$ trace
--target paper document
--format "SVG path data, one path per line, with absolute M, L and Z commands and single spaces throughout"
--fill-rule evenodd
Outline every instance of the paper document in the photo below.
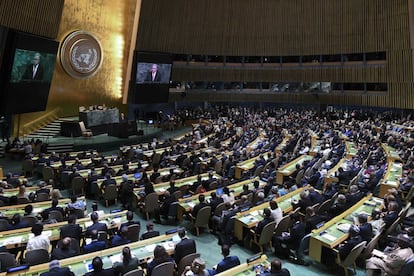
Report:
M 375 256 L 382 258 L 386 256 L 384 252 L 383 252 L 379 250 L 375 249 L 372 251 L 372 255 Z
M 113 265 L 115 262 L 122 262 L 121 255 L 122 254 L 117 254 L 109 257 Z
M 322 237 L 330 241 L 335 241 L 336 239 L 337 238 L 327 233 L 326 233 L 322 235 Z
M 156 246 L 156 244 L 151 244 L 146 246 L 145 247 L 148 252 L 153 252 Z

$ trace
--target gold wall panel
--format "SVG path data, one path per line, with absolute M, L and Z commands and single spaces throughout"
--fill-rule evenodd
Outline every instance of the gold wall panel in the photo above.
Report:
M 87 106 L 97 104 L 105 104 L 108 106 L 116 106 L 126 111 L 126 107 L 122 103 L 122 97 L 127 69 L 132 32 L 132 28 L 136 14 L 134 8 L 138 0 L 125 0 L 121 1 L 99 0 L 65 0 L 64 6 L 57 39 L 62 42 L 67 35 L 76 30 L 84 30 L 94 35 L 100 42 L 103 53 L 103 61 L 100 69 L 95 75 L 87 79 L 75 79 L 66 74 L 61 65 L 59 59 L 57 62 L 50 91 L 48 104 L 46 112 L 53 109 L 58 106 L 61 108 L 61 116 L 72 116 L 77 115 L 79 106 Z M 24 114 L 22 117 L 22 124 L 32 119 L 35 114 Z

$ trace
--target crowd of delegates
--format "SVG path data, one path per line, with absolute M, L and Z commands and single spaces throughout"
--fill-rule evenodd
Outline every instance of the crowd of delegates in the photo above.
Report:
M 284 215 L 273 199 L 306 185 L 311 187 L 300 194 L 300 200 L 291 204 L 301 212 L 291 214 L 292 226 L 280 236 L 273 237 L 277 255 L 285 257 L 298 248 L 301 239 L 322 223 L 340 214 L 368 194 L 378 192 L 378 185 L 387 168 L 387 156 L 381 144 L 386 143 L 396 149 L 402 158 L 403 173 L 399 190 L 390 191 L 384 198 L 384 208 L 374 218 L 371 229 L 366 229 L 367 219 L 362 216 L 350 232 L 350 242 L 370 239 L 374 233 L 392 224 L 403 207 L 400 193 L 409 191 L 414 184 L 414 161 L 413 135 L 404 128 L 395 128 L 389 123 L 395 119 L 391 113 L 338 112 L 334 114 L 322 114 L 312 111 L 297 111 L 274 108 L 259 109 L 221 106 L 215 106 L 205 110 L 182 110 L 175 114 L 184 120 L 195 119 L 199 121 L 198 127 L 177 142 L 171 140 L 161 141 L 155 139 L 147 144 L 136 145 L 109 158 L 94 152 L 83 152 L 74 157 L 68 154 L 40 154 L 37 162 L 47 167 L 60 162 L 55 187 L 65 187 L 85 169 L 90 170 L 85 184 L 87 197 L 94 198 L 100 194 L 99 189 L 105 190 L 110 185 L 118 185 L 118 191 L 123 207 L 130 208 L 132 203 L 132 189 L 142 187 L 141 199 L 154 192 L 154 185 L 160 182 L 170 182 L 170 187 L 160 199 L 160 204 L 155 213 L 155 222 L 160 223 L 168 215 L 170 206 L 177 201 L 175 183 L 177 179 L 189 176 L 198 176 L 196 180 L 185 189 L 179 189 L 182 195 L 211 191 L 211 200 L 207 202 L 203 194 L 199 196 L 199 201 L 187 215 L 195 219 L 199 210 L 207 205 L 212 207 L 212 228 L 219 233 L 224 261 L 229 259 L 229 247 L 233 241 L 234 215 L 243 210 L 269 202 L 269 208 L 264 209 L 264 218 L 254 229 L 258 235 L 267 223 L 274 221 L 278 224 Z M 313 158 L 297 166 L 293 175 L 284 178 L 283 184 L 276 184 L 276 170 L 298 157 L 310 153 L 314 135 L 319 140 L 320 149 Z M 334 182 L 324 184 L 327 173 L 344 158 L 346 151 L 345 138 L 353 141 L 356 154 L 346 160 L 336 173 Z M 236 182 L 252 178 L 258 168 L 263 168 L 258 176 L 266 184 L 262 187 L 259 181 L 254 181 L 252 190 L 246 185 L 238 197 L 227 186 Z M 91 239 L 92 248 L 82 248 L 86 251 L 102 248 L 96 235 L 100 229 L 97 214 L 92 213 L 93 229 L 86 229 L 87 236 Z M 251 170 L 243 172 L 238 180 L 235 176 L 236 163 L 258 156 Z M 3 189 L 20 186 L 19 196 L 26 196 L 22 183 L 11 175 L 3 185 Z M 157 247 L 152 266 L 160 262 L 173 261 L 163 249 Z M 319 213 L 314 206 L 336 196 L 335 202 L 324 213 Z M 116 243 L 122 244 L 127 240 L 122 226 L 116 236 Z M 341 245 L 339 249 L 342 257 L 346 256 L 350 246 Z M 222 202 L 227 207 L 220 213 L 215 213 L 215 209 Z M 341 188 L 348 185 L 358 175 L 358 180 L 346 190 Z M 405 224 L 414 222 L 413 216 L 408 214 Z M 200 178 L 203 172 L 210 172 L 207 180 Z M 223 194 L 217 195 L 213 190 L 223 187 Z M 122 183 L 117 183 L 113 176 L 122 176 Z M 397 123 L 409 125 L 410 121 L 400 119 Z M 169 168 L 168 173 L 161 176 L 159 170 Z M 144 153 L 153 152 L 148 160 L 144 160 Z M 139 173 L 139 177 L 132 180 L 127 176 Z M 146 232 L 151 233 L 153 225 L 148 223 Z M 97 179 L 103 179 L 102 186 L 97 186 Z M 154 151 L 162 148 L 166 149 L 160 154 Z M 58 208 L 55 200 L 50 208 Z M 69 217 L 69 224 L 74 224 L 74 219 Z M 86 158 L 91 160 L 86 163 L 80 161 Z M 174 167 L 180 167 L 180 172 L 175 171 Z M 214 150 L 206 152 L 206 146 Z M 219 264 L 213 272 L 221 269 Z M 260 137 L 255 145 L 250 144 Z M 122 165 L 114 170 L 113 165 Z M 198 142 L 206 136 L 205 142 Z M 220 176 L 214 176 L 212 169 Z M 151 274 L 151 261 L 148 270 Z M 280 147 L 283 140 L 285 145 Z

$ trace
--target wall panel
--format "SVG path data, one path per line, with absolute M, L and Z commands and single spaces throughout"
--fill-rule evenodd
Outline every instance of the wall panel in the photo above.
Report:
M 385 67 L 349 68 L 311 68 L 284 70 L 225 70 L 221 68 L 214 72 L 209 69 L 174 69 L 173 77 L 188 81 L 193 77 L 199 80 L 205 79 L 227 80 L 239 77 L 247 81 L 305 81 L 384 82 L 388 84 L 387 95 L 331 95 L 320 97 L 318 101 L 328 103 L 414 108 L 414 101 L 410 100 L 413 80 L 413 58 L 410 33 L 411 29 L 409 4 L 414 0 L 274 0 L 270 1 L 266 0 L 201 0 L 197 1 L 175 0 L 143 0 L 143 5 L 137 43 L 137 48 L 143 50 L 154 50 L 188 54 L 239 55 L 267 55 L 271 56 L 355 53 L 385 51 L 387 55 L 387 61 Z M 302 101 L 303 97 L 297 97 L 278 95 L 275 101 L 295 100 Z M 232 95 L 231 100 L 237 99 L 237 95 Z

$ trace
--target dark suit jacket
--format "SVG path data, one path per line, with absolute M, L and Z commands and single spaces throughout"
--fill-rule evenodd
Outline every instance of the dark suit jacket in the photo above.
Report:
M 176 244 L 175 248 L 174 259 L 177 265 L 178 265 L 181 259 L 185 256 L 189 254 L 196 253 L 196 244 L 194 240 L 186 238 L 183 238 L 180 242 Z
M 323 218 L 318 215 L 314 215 L 314 216 L 307 218 L 305 222 L 306 224 L 306 233 L 310 233 L 313 229 L 316 229 L 316 227 L 319 223 L 323 221 Z
M 149 232 L 146 232 L 141 235 L 141 240 L 143 240 L 158 236 L 160 235 L 159 231 L 153 231 Z
M 90 272 L 85 274 L 85 276 L 114 276 L 114 273 L 112 268 L 108 268 L 110 269 L 105 269 L 101 271 L 97 272 L 93 271 Z
M 339 247 L 338 249 L 341 260 L 344 260 L 348 255 L 351 252 L 352 248 L 358 244 L 363 241 L 360 235 L 358 235 L 354 237 L 348 239 L 347 242 L 340 246 Z
M 217 206 L 221 203 L 223 203 L 223 199 L 220 197 L 215 198 L 212 202 L 211 200 L 210 204 L 212 212 L 214 212 Z
M 41 273 L 40 276 L 74 276 L 74 273 L 70 271 L 68 267 L 62 267 L 60 268 L 54 268 L 47 272 Z
M 284 241 L 291 249 L 295 249 L 299 248 L 300 243 L 302 239 L 306 234 L 306 224 L 303 222 L 298 222 L 293 225 L 290 231 L 290 234 L 288 238 Z
M 59 260 L 75 256 L 77 255 L 77 252 L 74 250 L 69 248 L 69 249 L 64 250 L 61 248 L 56 248 L 52 251 L 51 258 L 49 259 L 54 260 Z
M 86 245 L 83 246 L 83 251 L 85 254 L 88 253 L 94 252 L 98 251 L 103 250 L 106 248 L 106 244 L 105 241 L 101 241 L 95 240 L 96 241 L 92 241 L 90 244 Z
M 259 275 L 261 276 L 289 276 L 291 275 L 289 271 L 287 269 L 283 268 L 280 271 L 276 272 L 266 272 Z
M 22 80 L 43 80 L 43 75 L 44 71 L 42 65 L 39 64 L 37 68 L 36 74 L 33 79 L 33 64 L 31 64 L 27 66 L 22 78 L 24 79 Z
M 113 245 L 111 246 L 117 246 L 126 244 L 130 243 L 130 240 L 126 239 L 119 235 L 115 235 L 112 240 L 111 244 Z
M 194 218 L 197 216 L 199 210 L 203 208 L 204 207 L 208 206 L 207 203 L 203 202 L 202 202 L 198 204 L 194 206 L 194 207 L 191 213 Z
M 227 270 L 240 264 L 240 261 L 238 257 L 236 256 L 227 256 L 219 263 L 218 264 L 216 270 L 215 269 L 215 274 L 217 274 Z
M 147 73 L 145 80 L 147 82 L 160 82 L 161 80 L 161 76 L 158 70 L 157 72 L 156 72 L 154 80 L 152 80 L 152 72 L 150 71 L 148 72 Z
M 255 230 L 255 233 L 259 235 L 260 235 L 264 227 L 269 223 L 274 221 L 273 218 L 269 217 L 270 218 L 263 218 L 258 224 Z
M 359 226 L 360 230 L 359 236 L 360 235 L 363 241 L 367 241 L 367 243 L 372 239 L 373 233 L 372 225 L 369 223 L 364 223 Z
M 397 211 L 393 211 L 388 213 L 382 218 L 385 223 L 385 229 L 386 229 L 391 226 L 398 217 L 398 213 Z
M 97 222 L 97 223 L 92 224 L 91 226 L 87 227 L 85 236 L 90 236 L 92 231 L 94 230 L 101 231 L 105 231 L 106 233 L 107 229 L 107 225 L 104 223 Z
M 82 228 L 78 225 L 80 224 L 69 224 L 62 226 L 60 229 L 60 237 L 62 238 L 69 237 L 77 239 L 79 241 L 81 240 L 82 236 Z

